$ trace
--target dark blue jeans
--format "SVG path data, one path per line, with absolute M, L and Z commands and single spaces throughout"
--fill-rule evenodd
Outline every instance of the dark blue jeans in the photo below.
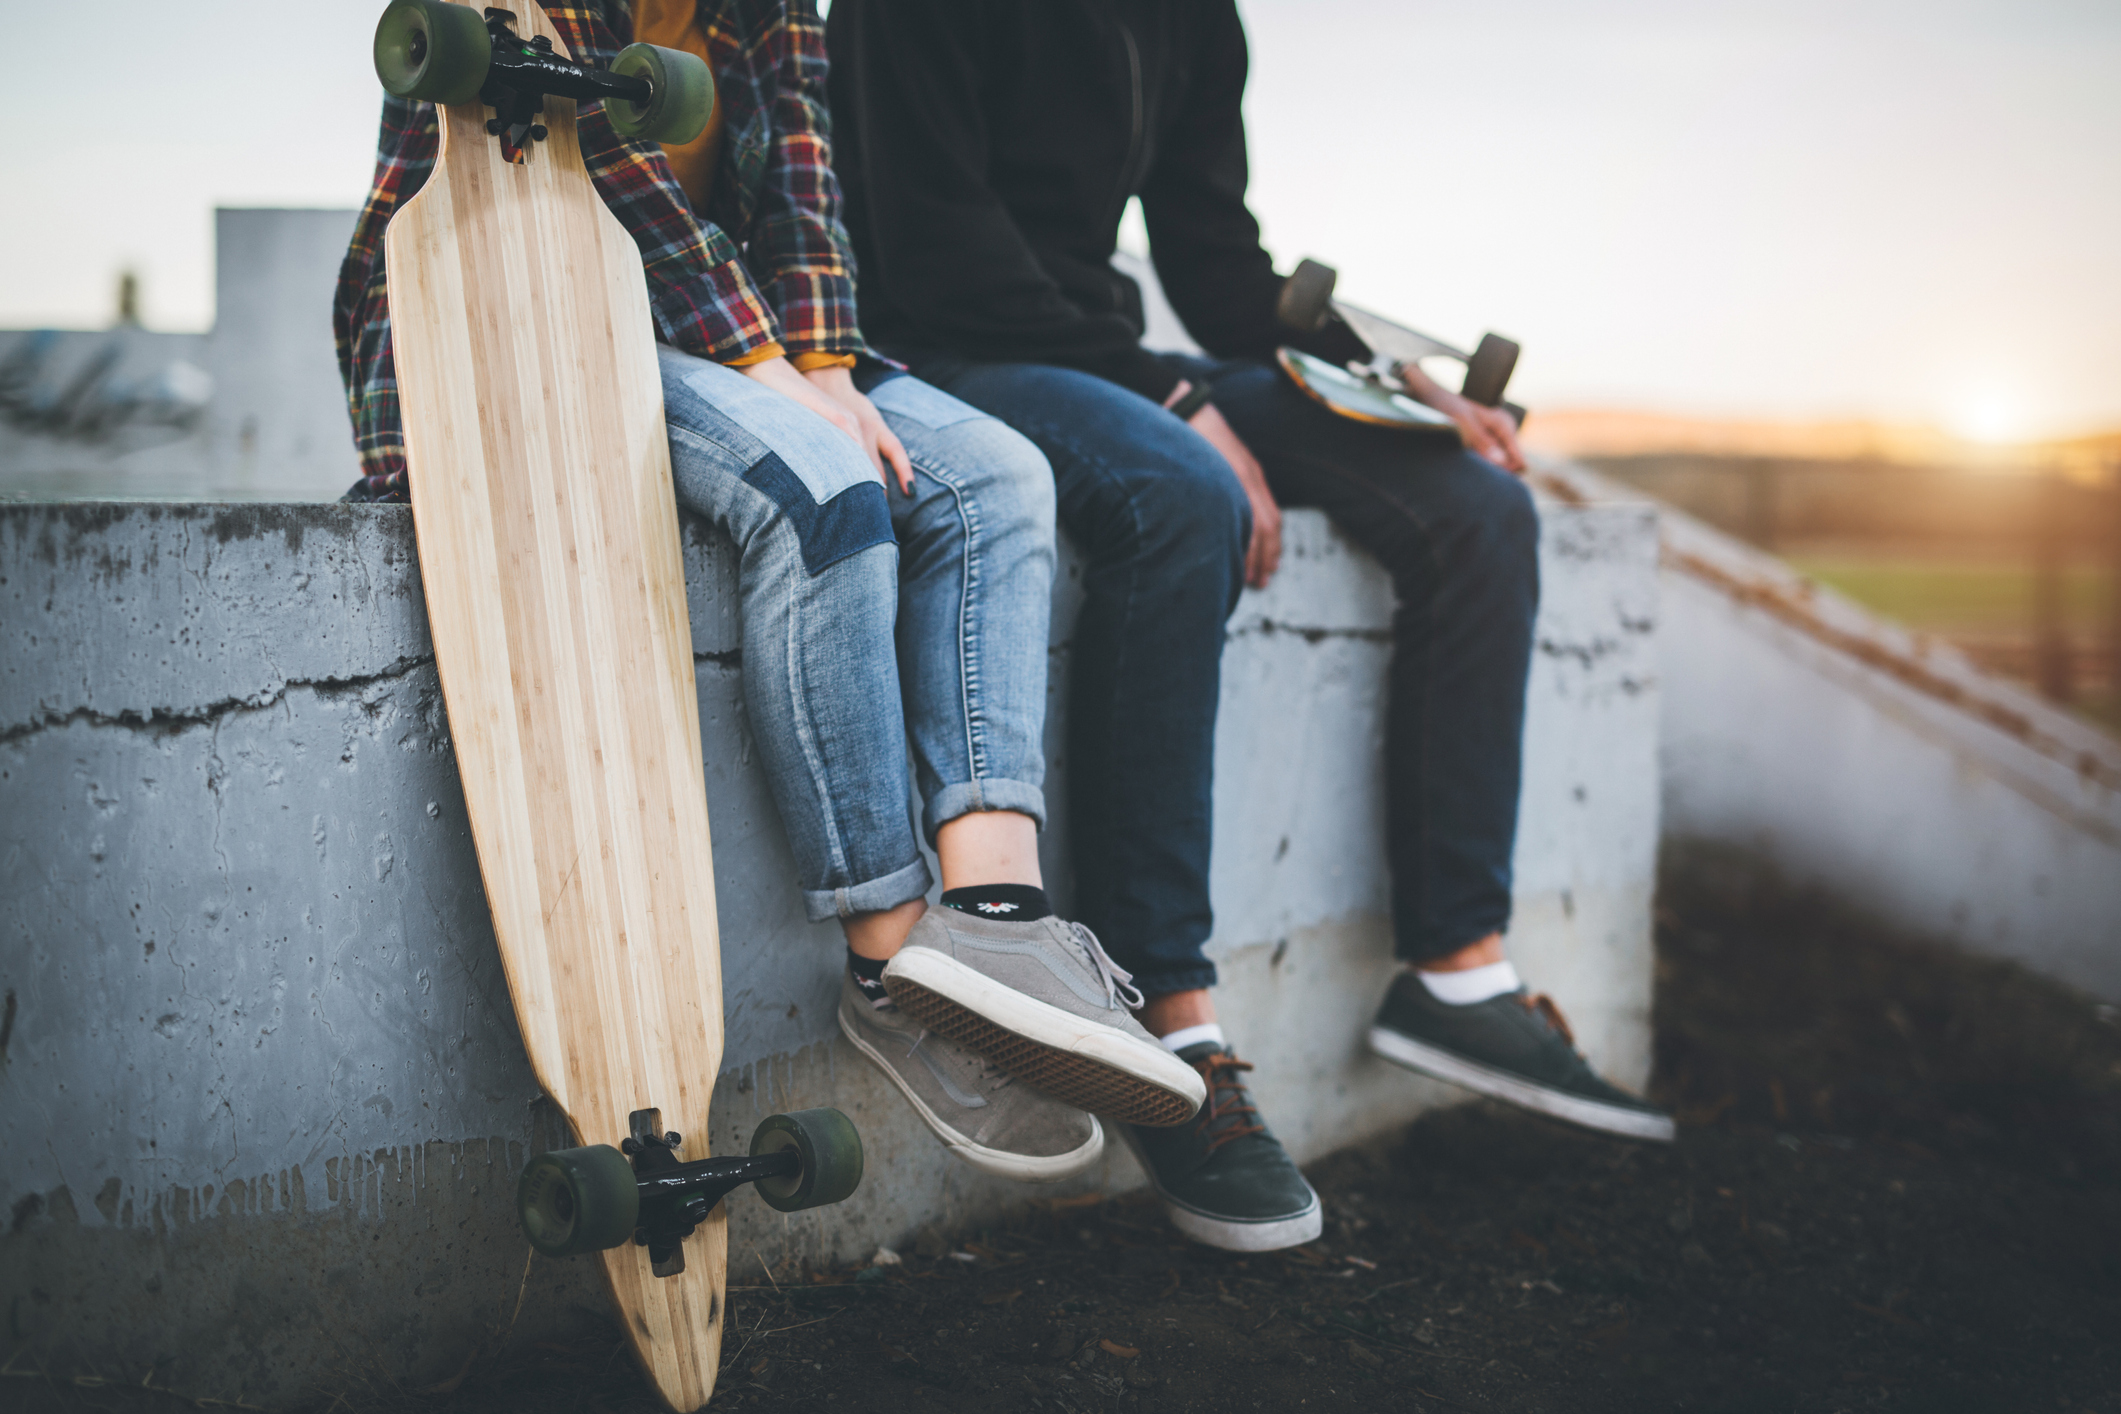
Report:
M 1213 926 L 1208 894 L 1214 728 L 1224 627 L 1242 588 L 1250 506 L 1221 455 L 1174 416 L 1128 390 L 1089 374 L 1043 365 L 985 363 L 910 352 L 918 376 L 1019 429 L 1047 455 L 1056 476 L 1059 519 L 1084 556 L 1085 600 L 1073 643 L 1068 776 L 1080 915 L 1149 995 L 1212 985 L 1216 971 L 1201 951 Z M 1446 954 L 1508 925 L 1525 693 L 1538 591 L 1536 511 L 1523 483 L 1442 435 L 1374 428 L 1331 415 L 1262 363 L 1179 359 L 1189 377 L 1212 379 L 1218 408 L 1259 459 L 1281 504 L 1319 507 L 1389 570 L 1398 593 L 1384 761 L 1395 946 L 1400 958 L 1418 961 Z

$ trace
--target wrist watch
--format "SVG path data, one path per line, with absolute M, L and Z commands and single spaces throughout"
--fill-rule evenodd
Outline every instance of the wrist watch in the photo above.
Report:
M 1195 384 L 1185 395 L 1169 406 L 1168 410 L 1183 421 L 1188 420 L 1202 408 L 1212 402 L 1212 385 L 1206 382 Z

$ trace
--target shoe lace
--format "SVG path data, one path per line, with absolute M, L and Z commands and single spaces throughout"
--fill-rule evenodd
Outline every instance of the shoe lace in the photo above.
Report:
M 1140 991 L 1131 985 L 1132 975 L 1111 959 L 1091 929 L 1078 922 L 1069 922 L 1067 928 L 1103 982 L 1108 1006 L 1124 1003 L 1128 1009 L 1138 1011 L 1145 1005 L 1145 999 Z
M 1576 1045 L 1572 1030 L 1557 1004 L 1546 993 L 1532 994 L 1519 993 L 1515 1000 L 1528 1011 L 1544 1019 L 1562 1038 L 1574 1050 Z
M 1208 1091 L 1195 1132 L 1207 1140 L 1207 1151 L 1210 1155 L 1227 1143 L 1246 1136 L 1265 1132 L 1265 1126 L 1258 1123 L 1256 1107 L 1252 1105 L 1240 1075 L 1255 1068 L 1227 1052 L 1219 1052 L 1205 1057 L 1193 1067 L 1204 1077 Z M 1217 1131 L 1214 1126 L 1224 1121 L 1230 1121 Z M 1242 1122 L 1242 1116 L 1252 1116 L 1252 1122 Z

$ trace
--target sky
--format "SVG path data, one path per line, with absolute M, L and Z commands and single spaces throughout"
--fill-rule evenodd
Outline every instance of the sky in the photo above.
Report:
M 1536 407 L 1617 407 L 1702 416 L 1919 422 L 1995 439 L 2121 427 L 2121 4 L 2113 0 L 1488 0 L 1241 0 L 1254 55 L 1247 101 L 1255 209 L 1283 268 L 1310 254 L 1342 270 L 1341 294 L 1442 337 L 1469 343 L 1492 327 L 1526 346 L 1514 395 Z M 0 165 L 13 207 L 0 222 L 0 328 L 106 324 L 120 269 L 139 270 L 150 328 L 203 329 L 212 315 L 211 208 L 220 205 L 357 206 L 370 176 L 378 101 L 368 47 L 379 5 L 368 0 L 235 0 L 184 6 L 105 0 L 97 23 L 124 42 L 99 47 L 94 65 L 24 65 Z M 14 17 L 19 53 L 63 53 L 80 38 L 76 11 L 39 5 Z

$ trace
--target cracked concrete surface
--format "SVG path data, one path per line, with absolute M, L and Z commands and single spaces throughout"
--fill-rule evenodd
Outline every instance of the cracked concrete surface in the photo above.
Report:
M 524 1272 L 509 1196 L 522 1157 L 559 1140 L 523 1060 L 487 918 L 425 626 L 409 515 L 395 507 L 134 505 L 0 506 L 0 1213 L 0 1292 L 15 1343 L 215 1397 L 284 1404 L 356 1367 L 412 1384 L 446 1377 L 493 1327 Z M 1377 761 L 1392 596 L 1384 575 L 1311 513 L 1294 513 L 1274 588 L 1244 598 L 1225 657 L 1214 880 L 1224 1007 L 1243 1046 L 1284 1038 L 1259 1076 L 1261 1101 L 1298 1154 L 1313 1157 L 1451 1097 L 1363 1057 L 1353 1044 L 1389 968 Z M 805 921 L 743 711 L 732 555 L 697 523 L 685 544 L 724 946 L 727 1067 L 716 1088 L 713 1146 L 729 1149 L 771 1110 L 831 1102 L 854 1114 L 870 1152 L 870 1182 L 841 1208 L 783 1218 L 745 1194 L 732 1201 L 732 1249 L 844 1262 L 929 1225 L 959 1226 L 1023 1201 L 1025 1191 L 953 1165 L 874 1072 L 835 1042 L 836 932 Z M 1626 1079 L 1647 1069 L 1648 909 L 1655 840 L 1655 522 L 1629 508 L 1550 511 L 1543 553 L 1547 592 L 1532 688 L 1516 953 L 1542 985 L 1565 997 L 1588 1051 Z M 537 1263 L 517 1331 L 523 1338 L 585 1320 L 603 1301 L 587 1264 Z M 1062 825 L 1061 716 L 1078 579 L 1064 556 L 1054 630 L 1049 794 Z M 1140 1179 L 1118 1147 L 1078 1187 L 1128 1188 Z M 1044 838 L 1047 874 L 1066 901 L 1064 830 Z
M 62 715 L 46 711 L 34 719 L 0 729 L 0 746 L 55 727 L 80 724 L 171 732 L 190 725 L 207 724 L 236 713 L 267 709 L 283 701 L 290 690 L 306 689 L 328 695 L 356 692 L 399 678 L 432 661 L 430 656 L 416 659 L 399 658 L 375 673 L 317 679 L 291 679 L 261 696 L 232 697 L 186 709 L 156 708 L 143 712 L 126 710 L 115 715 L 84 706 Z M 724 661 L 724 655 L 697 655 L 697 661 Z

